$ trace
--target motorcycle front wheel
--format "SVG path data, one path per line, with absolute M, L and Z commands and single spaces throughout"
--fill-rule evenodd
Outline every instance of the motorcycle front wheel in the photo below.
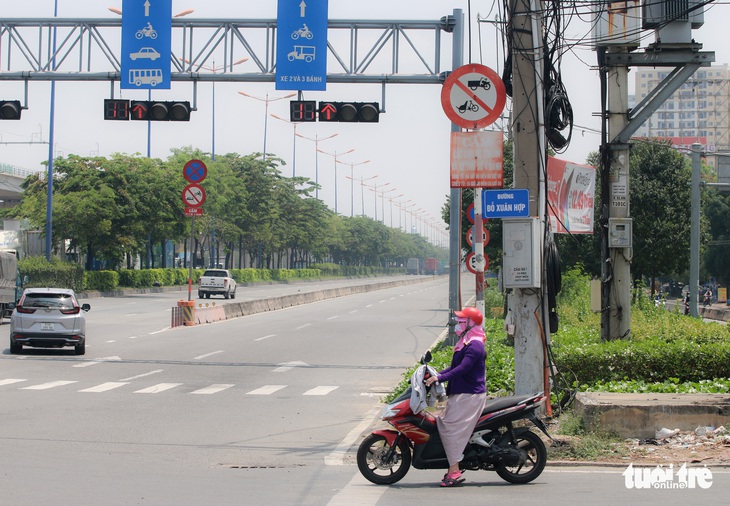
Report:
M 547 453 L 545 445 L 538 435 L 530 431 L 526 431 L 516 436 L 514 440 L 508 444 L 517 451 L 518 457 L 516 462 L 501 462 L 496 467 L 496 472 L 501 478 L 510 483 L 521 484 L 530 482 L 537 478 L 542 472 L 546 464 L 547 458 Z
M 390 456 L 391 447 L 383 435 L 371 434 L 362 441 L 357 453 L 357 464 L 362 475 L 370 482 L 381 485 L 388 485 L 398 482 L 407 474 L 411 464 L 411 453 L 409 444 L 404 439 L 399 442 Z

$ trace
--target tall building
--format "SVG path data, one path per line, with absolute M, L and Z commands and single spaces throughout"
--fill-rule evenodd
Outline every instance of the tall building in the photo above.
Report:
M 700 142 L 708 156 L 707 162 L 715 166 L 713 154 L 719 151 L 730 152 L 730 70 L 727 64 L 700 68 L 637 130 L 635 137 L 653 137 L 668 138 L 672 140 L 673 145 L 689 147 L 693 142 Z M 639 67 L 635 74 L 635 99 L 638 103 L 665 78 L 674 69 L 670 68 L 652 68 Z

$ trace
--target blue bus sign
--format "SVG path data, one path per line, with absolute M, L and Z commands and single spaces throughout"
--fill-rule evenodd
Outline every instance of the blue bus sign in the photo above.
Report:
M 484 190 L 482 196 L 482 205 L 483 215 L 489 218 L 498 218 L 529 217 L 529 190 L 525 189 L 502 189 L 500 190 Z
M 120 85 L 121 89 L 171 89 L 170 69 L 172 18 L 172 0 L 123 0 L 122 20 L 121 68 Z
M 328 9 L 328 0 L 278 0 L 276 72 L 276 90 L 326 90 L 326 78 Z

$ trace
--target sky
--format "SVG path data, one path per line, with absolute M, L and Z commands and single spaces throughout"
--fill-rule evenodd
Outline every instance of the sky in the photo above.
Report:
M 377 217 L 388 225 L 410 228 L 413 218 L 398 211 L 397 202 L 430 221 L 439 219 L 449 190 L 450 124 L 440 104 L 441 85 L 428 84 L 390 84 L 385 87 L 385 111 L 378 124 L 299 123 L 296 132 L 312 139 L 338 135 L 318 143 L 321 150 L 337 156 L 337 211 L 344 215 L 364 213 L 374 219 L 377 201 Z M 246 154 L 263 150 L 264 130 L 266 134 L 266 151 L 286 160 L 281 173 L 291 175 L 294 164 L 297 175 L 315 179 L 315 164 L 319 169 L 320 197 L 331 209 L 335 207 L 335 157 L 321 153 L 316 158 L 314 142 L 294 136 L 293 124 L 266 115 L 265 102 L 240 95 L 239 91 L 270 100 L 268 113 L 289 119 L 288 99 L 275 100 L 290 92 L 276 90 L 272 83 L 217 83 L 215 87 L 215 154 L 234 152 Z M 109 156 L 113 153 L 147 154 L 147 130 L 145 122 L 115 122 L 102 120 L 103 98 L 110 98 L 109 82 L 57 82 L 54 155 Z M 329 19 L 388 20 L 437 20 L 459 8 L 469 15 L 471 42 L 464 50 L 464 62 L 481 63 L 501 74 L 505 60 L 495 23 L 477 22 L 479 18 L 494 22 L 500 14 L 493 0 L 372 0 L 357 2 L 350 0 L 329 0 Z M 566 37 L 572 41 L 585 39 L 562 57 L 561 72 L 575 116 L 573 138 L 562 159 L 583 164 L 590 153 L 598 150 L 600 142 L 600 86 L 595 53 L 590 46 L 590 20 L 574 18 L 566 28 Z M 31 82 L 29 88 L 28 109 L 23 111 L 21 121 L 0 121 L 0 162 L 32 170 L 40 170 L 49 153 L 48 144 L 16 144 L 49 139 L 49 82 Z M 212 83 L 199 83 L 197 93 L 197 109 L 188 123 L 152 123 L 151 157 L 166 159 L 171 149 L 188 146 L 212 152 Z M 173 13 L 194 9 L 186 18 L 276 19 L 277 0 L 173 0 Z M 718 3 L 705 13 L 705 25 L 692 33 L 695 40 L 704 44 L 703 50 L 716 52 L 716 63 L 730 63 L 730 49 L 724 34 L 730 18 L 730 6 Z M 381 84 L 328 84 L 326 91 L 305 92 L 305 100 L 383 101 Z M 118 18 L 107 7 L 122 8 L 122 0 L 56 0 L 59 18 Z M 0 17 L 40 18 L 53 16 L 54 0 L 0 1 Z M 153 99 L 194 101 L 191 83 L 173 83 L 170 92 L 154 92 Z M 22 82 L 0 81 L 0 100 L 23 99 L 24 89 Z M 442 70 L 451 70 L 451 36 L 443 34 Z M 146 99 L 147 92 L 120 90 L 117 82 L 114 98 Z M 371 190 L 360 185 L 359 179 L 385 193 L 385 203 Z M 251 61 L 239 65 L 241 72 L 255 71 Z M 506 121 L 498 120 L 491 128 L 506 128 Z M 648 31 L 642 46 L 654 39 Z M 508 98 L 504 115 L 508 114 L 510 105 Z M 346 178 L 352 173 L 357 182 Z

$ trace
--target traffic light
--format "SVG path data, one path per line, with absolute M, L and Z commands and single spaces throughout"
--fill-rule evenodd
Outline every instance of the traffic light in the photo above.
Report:
M 129 120 L 130 116 L 130 100 L 108 99 L 104 99 L 104 120 Z
M 332 122 L 378 122 L 380 110 L 378 102 L 319 102 L 319 121 Z
M 316 101 L 290 101 L 290 122 L 314 122 L 317 118 L 317 112 Z
M 14 100 L 12 101 L 0 101 L 0 119 L 7 120 L 19 120 L 21 116 L 21 112 L 22 108 L 19 100 Z
M 189 121 L 191 111 L 189 102 L 185 101 L 131 101 L 130 110 L 131 111 L 130 118 L 134 120 L 167 121 Z

